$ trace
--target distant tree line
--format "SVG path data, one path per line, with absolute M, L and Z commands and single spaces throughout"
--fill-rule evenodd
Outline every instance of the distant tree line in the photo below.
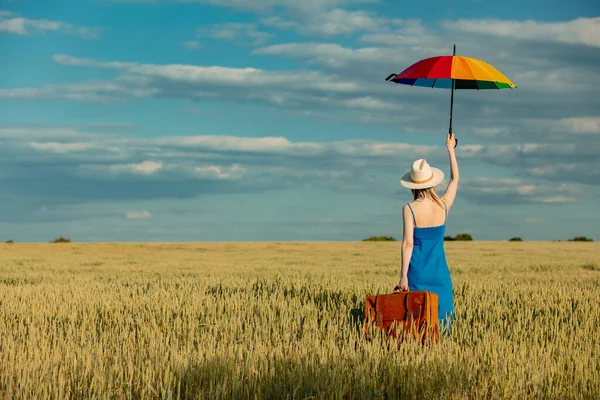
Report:
M 586 236 L 579 236 L 577 237 L 572 238 L 574 239 L 570 239 L 567 241 L 580 242 L 592 242 L 593 240 L 593 239 L 585 237 Z
M 473 239 L 471 235 L 467 233 L 460 233 L 455 236 L 456 237 L 446 236 L 444 237 L 444 241 L 473 241 Z
M 445 236 L 443 241 L 473 241 L 473 237 L 467 233 L 459 233 L 453 237 L 451 236 Z M 398 240 L 391 236 L 372 236 L 361 240 L 364 241 L 396 241 Z M 573 242 L 593 242 L 594 239 L 583 236 L 577 236 L 566 241 Z M 71 239 L 66 237 L 60 236 L 49 243 L 72 243 Z M 521 242 L 524 240 L 520 237 L 513 237 L 508 240 L 511 242 Z M 14 240 L 11 239 L 4 242 L 7 244 L 13 244 Z M 561 240 L 555 240 L 555 242 L 561 242 Z
M 583 236 L 579 236 L 566 240 L 569 242 L 593 242 L 593 240 L 594 239 Z M 519 237 L 514 237 L 510 239 L 508 240 L 510 241 L 523 241 L 523 239 Z M 560 242 L 563 240 L 553 240 L 556 242 Z
M 363 239 L 362 241 L 397 241 L 394 237 L 388 236 L 371 236 L 371 237 Z
M 58 238 L 53 240 L 51 243 L 71 243 L 71 239 L 61 236 Z
M 50 242 L 51 243 L 70 243 L 72 242 L 71 239 L 61 236 L 58 238 L 57 238 Z M 15 241 L 11 239 L 4 242 L 7 244 L 13 244 L 14 242 Z

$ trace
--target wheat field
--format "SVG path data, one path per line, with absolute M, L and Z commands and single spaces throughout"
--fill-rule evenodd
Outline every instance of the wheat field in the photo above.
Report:
M 366 295 L 390 292 L 398 280 L 400 243 L 348 243 L 26 244 L 0 244 L 0 398 L 182 399 L 186 398 L 212 399 L 394 399 L 599 399 L 600 395 L 600 245 L 596 243 L 446 242 L 447 256 L 454 284 L 456 317 L 451 336 L 430 347 L 408 342 L 400 345 L 382 336 L 367 342 L 361 337 Z

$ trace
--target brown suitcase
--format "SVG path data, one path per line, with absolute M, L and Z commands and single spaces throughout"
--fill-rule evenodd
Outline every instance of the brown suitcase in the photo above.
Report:
M 438 295 L 428 291 L 403 291 L 389 294 L 381 294 L 366 297 L 365 337 L 368 338 L 374 325 L 386 334 L 403 341 L 407 334 L 411 334 L 419 341 L 424 344 L 428 342 L 439 343 L 438 308 Z

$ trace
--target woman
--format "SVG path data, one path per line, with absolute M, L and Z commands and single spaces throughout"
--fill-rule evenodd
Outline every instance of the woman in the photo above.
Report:
M 441 323 L 442 330 L 447 330 L 452 323 L 454 315 L 454 307 L 452 289 L 452 282 L 444 251 L 444 240 L 446 217 L 453 204 L 456 195 L 459 177 L 458 166 L 455 153 L 456 140 L 453 134 L 449 134 L 446 143 L 449 155 L 451 170 L 451 177 L 445 193 L 441 198 L 436 194 L 435 186 L 442 182 L 444 175 L 440 169 L 430 167 L 424 159 L 416 160 L 413 164 L 411 170 L 402 177 L 401 184 L 412 191 L 414 201 L 406 204 L 403 208 L 404 235 L 402 245 L 402 258 L 400 283 L 393 289 L 405 291 L 426 290 L 437 294 L 439 303 L 438 315 Z

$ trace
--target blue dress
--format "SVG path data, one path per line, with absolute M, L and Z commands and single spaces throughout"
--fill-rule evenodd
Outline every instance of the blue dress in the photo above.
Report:
M 415 226 L 414 231 L 413 250 L 407 274 L 410 291 L 423 290 L 432 292 L 438 295 L 439 308 L 438 313 L 441 331 L 448 331 L 453 322 L 454 316 L 453 288 L 450 273 L 445 256 L 444 243 L 445 226 L 447 217 L 447 209 L 444 201 L 445 215 L 444 225 L 418 228 L 415 216 L 410 204 L 407 204 L 412 214 Z

